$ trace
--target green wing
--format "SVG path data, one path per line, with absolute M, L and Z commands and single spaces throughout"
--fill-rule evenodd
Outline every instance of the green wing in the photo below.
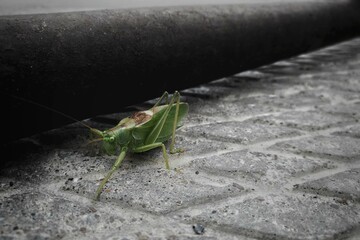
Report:
M 176 104 L 174 104 L 170 111 L 168 116 L 162 129 L 156 141 L 157 142 L 163 142 L 171 138 L 172 133 L 173 129 L 173 125 L 175 120 Z M 180 103 L 179 105 L 179 109 L 177 123 L 177 128 L 181 126 L 181 123 L 182 121 L 186 116 L 188 112 L 188 104 L 186 103 Z
M 149 121 L 143 124 L 136 126 L 132 131 L 132 135 L 134 140 L 133 147 L 138 147 L 144 145 L 146 139 L 165 112 L 167 105 L 162 105 L 155 108 L 155 113 Z M 173 104 L 169 112 L 168 116 L 160 133 L 158 137 L 155 142 L 163 142 L 167 140 L 171 137 L 173 129 L 173 125 L 175 118 L 176 104 Z M 183 118 L 187 115 L 188 111 L 188 103 L 179 103 L 178 122 L 178 127 L 179 127 Z

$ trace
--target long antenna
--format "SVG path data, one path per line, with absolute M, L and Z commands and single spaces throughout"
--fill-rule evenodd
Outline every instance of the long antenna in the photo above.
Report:
M 94 129 L 92 128 L 86 124 L 75 118 L 71 116 L 57 110 L 49 107 L 40 103 L 18 96 L 6 93 L 5 94 L 11 97 L 25 102 L 30 103 L 45 109 L 52 112 L 56 113 L 62 116 L 77 122 L 86 127 L 90 129 Z

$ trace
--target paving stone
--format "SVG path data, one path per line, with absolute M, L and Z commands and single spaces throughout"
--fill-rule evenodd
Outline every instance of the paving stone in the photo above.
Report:
M 28 183 L 24 183 L 20 181 L 19 181 L 15 178 L 8 178 L 1 176 L 0 179 L 0 194 L 12 191 L 12 192 L 16 190 L 23 189 L 27 187 L 29 188 L 31 187 Z
M 80 204 L 46 194 L 37 192 L 27 192 L 29 193 L 17 194 L 1 199 L 0 208 L 0 238 L 8 236 L 10 240 L 11 238 L 33 239 L 60 239 L 65 237 L 71 232 L 81 236 L 87 233 L 93 233 L 96 231 L 106 231 L 107 228 L 119 228 L 127 222 L 129 223 L 131 219 L 120 218 L 111 214 L 106 214 L 99 212 L 90 204 Z M 134 224 L 143 221 L 134 217 Z
M 360 99 L 359 102 L 357 102 L 353 104 L 346 104 L 330 105 L 320 106 L 318 109 L 325 112 L 330 113 L 334 115 L 345 116 L 353 118 L 355 121 L 359 121 L 360 119 Z
M 247 180 L 254 184 L 258 184 L 277 185 L 286 183 L 292 178 L 309 173 L 321 170 L 329 169 L 335 167 L 329 161 L 316 159 L 316 160 L 305 157 L 288 157 L 280 155 L 249 151 L 250 150 L 242 150 L 219 155 L 196 159 L 191 162 L 190 166 L 194 168 L 198 172 L 208 172 L 242 180 Z
M 281 125 L 298 129 L 302 130 L 311 131 L 321 130 L 336 126 L 339 126 L 351 123 L 356 121 L 351 117 L 342 116 L 329 114 L 325 113 L 321 113 L 317 111 L 288 111 L 290 112 L 285 112 L 278 115 L 271 115 L 263 117 L 259 117 L 258 120 L 259 122 L 268 123 L 273 123 L 277 125 Z
M 233 235 L 218 231 L 214 231 L 213 229 L 207 227 L 202 235 L 199 235 L 194 232 L 191 224 L 172 223 L 170 224 L 168 219 L 162 222 L 161 223 L 162 219 L 155 219 L 158 221 L 158 225 L 144 226 L 143 227 L 134 225 L 139 228 L 137 230 L 134 226 L 129 226 L 129 228 L 124 231 L 108 231 L 104 233 L 98 233 L 92 234 L 90 239 L 96 239 L 100 240 L 103 239 L 138 240 L 149 240 L 153 239 L 160 240 L 194 240 L 192 239 L 201 240 L 214 240 L 218 239 L 239 240 L 256 240 L 252 238 L 242 237 L 237 235 Z M 89 239 L 89 236 L 79 238 L 77 235 L 76 239 Z M 150 230 L 149 227 L 153 227 Z
M 200 138 L 190 138 L 184 135 L 181 129 L 175 138 L 175 149 L 179 149 L 184 150 L 184 152 L 175 154 L 169 154 L 169 160 L 170 164 L 180 161 L 182 157 L 190 158 L 193 157 L 197 157 L 202 155 L 220 151 L 228 149 L 229 147 L 227 143 Z M 134 159 L 133 163 L 139 165 L 138 160 L 142 161 L 141 165 L 147 165 L 147 167 L 151 164 L 153 164 L 155 168 L 156 167 L 164 165 L 164 161 L 162 153 L 162 150 L 159 148 L 150 151 L 139 154 L 133 154 L 132 157 Z M 170 140 L 166 144 L 167 149 L 170 150 Z M 155 165 L 152 163 L 157 163 Z
M 289 60 L 290 62 L 299 64 L 303 69 L 308 69 L 306 70 L 313 69 L 319 68 L 319 62 L 312 58 L 313 57 L 307 54 L 303 54 Z
M 272 95 L 265 96 L 261 96 L 257 97 L 258 105 L 262 105 L 275 107 L 278 109 L 290 109 L 292 110 L 297 108 L 308 107 L 312 107 L 316 106 L 330 103 L 330 99 L 315 91 L 303 90 L 299 91 L 295 88 L 288 88 L 290 89 L 284 90 L 280 93 L 276 93 Z
M 230 99 L 237 99 L 249 97 L 253 96 L 266 95 L 270 95 L 275 93 L 278 89 L 284 85 L 289 86 L 285 82 L 280 85 L 278 84 L 276 75 L 266 76 L 266 75 L 255 77 L 249 75 L 245 72 L 237 75 L 232 76 L 217 80 L 209 83 L 209 85 L 216 86 L 224 86 L 233 88 L 236 91 L 233 91 L 229 94 L 222 96 L 222 99 L 228 99 L 230 95 Z
M 332 136 L 316 136 L 307 138 L 294 140 L 289 140 L 285 142 L 281 142 L 277 143 L 270 147 L 271 149 L 288 152 L 292 152 L 298 154 L 312 156 L 321 157 L 345 161 L 360 161 L 360 139 L 352 138 L 348 137 Z
M 337 131 L 333 133 L 331 134 L 333 135 L 342 136 L 346 136 L 356 138 L 360 138 L 360 123 L 359 125 L 355 125 L 350 127 L 344 128 L 345 129 L 341 131 Z
M 340 68 L 345 62 L 345 68 L 350 60 L 352 63 L 354 59 L 357 59 L 359 47 L 359 39 L 355 39 L 352 41 L 347 41 L 324 48 L 317 51 L 303 54 L 298 57 L 293 58 L 294 60 L 300 58 L 300 59 L 307 58 L 317 61 L 322 71 L 331 71 L 334 67 Z M 329 68 L 329 65 L 334 65 L 333 68 Z M 333 63 L 337 63 L 336 65 Z
M 320 108 L 324 106 L 330 110 L 340 105 L 346 106 L 349 105 L 349 101 L 354 101 L 359 100 L 359 91 L 357 91 L 355 86 L 352 88 L 344 89 L 342 85 L 350 85 L 348 83 L 350 76 L 342 76 L 343 79 L 339 79 L 329 73 L 325 76 L 316 76 L 322 72 L 316 72 L 312 74 L 305 74 L 299 77 L 279 76 L 274 77 L 271 81 L 276 81 L 276 90 L 273 95 L 279 95 L 286 103 L 290 97 L 291 102 L 295 95 L 299 97 L 300 104 L 293 106 L 304 107 L 309 107 Z M 300 99 L 302 93 L 306 99 Z M 306 100 L 313 100 L 313 104 L 310 102 L 306 102 Z M 334 75 L 336 75 L 335 71 Z
M 322 199 L 318 198 L 314 195 L 296 196 L 280 195 L 270 194 L 270 195 L 257 197 L 248 199 L 242 202 L 231 204 L 218 208 L 212 208 L 204 209 L 200 215 L 194 217 L 195 220 L 203 224 L 207 224 L 232 233 L 244 235 L 260 239 L 333 239 L 337 237 L 345 236 L 360 224 L 360 209 L 358 205 L 343 205 L 331 199 Z
M 246 189 L 231 185 L 220 186 L 217 184 L 211 186 L 211 182 L 206 184 L 198 182 L 197 178 L 192 178 L 189 173 L 182 173 L 174 171 L 168 171 L 164 169 L 151 169 L 144 171 L 124 171 L 120 168 L 118 172 L 114 175 L 107 184 L 101 196 L 101 201 L 108 201 L 113 202 L 122 206 L 133 207 L 140 210 L 158 213 L 165 213 L 189 206 L 241 194 L 245 192 Z M 99 181 L 88 179 L 80 179 L 76 181 L 66 181 L 61 188 L 64 191 L 69 191 L 90 198 L 94 198 L 95 192 L 98 185 Z
M 194 105 L 189 112 L 189 114 L 200 114 L 206 116 L 210 116 L 214 118 L 226 119 L 231 118 L 251 116 L 255 114 L 262 114 L 275 111 L 275 107 L 268 105 L 261 105 L 258 101 L 256 96 L 252 96 L 247 98 L 242 99 L 231 102 L 225 102 L 225 100 L 219 101 L 208 101 Z
M 360 201 L 360 168 L 356 168 L 358 169 L 353 169 L 335 174 L 327 177 L 321 178 L 317 180 L 306 182 L 302 184 L 294 186 L 294 189 L 329 196 L 339 197 L 345 199 Z
M 15 194 L 1 199 L 0 206 L 0 239 L 175 239 L 192 239 L 197 236 L 194 232 L 191 224 L 179 222 L 169 218 L 158 216 L 152 216 L 138 212 L 134 212 L 119 208 L 114 209 L 114 206 L 104 206 L 104 204 L 87 201 L 73 202 L 60 197 L 34 191 L 20 194 Z M 222 233 L 218 233 L 210 228 L 207 228 L 205 233 L 200 239 L 219 239 Z M 230 235 L 226 234 L 222 234 L 227 239 L 237 239 Z
M 231 94 L 238 94 L 239 91 L 244 93 L 245 94 L 249 91 L 251 92 L 255 90 L 260 91 L 258 92 L 265 90 L 265 84 L 261 84 L 263 79 L 266 77 L 262 76 L 256 77 L 239 74 L 219 79 L 208 83 L 208 85 L 216 87 L 220 86 L 221 87 L 225 87 L 236 88 L 236 91 L 232 91 Z
M 111 168 L 117 156 L 109 156 L 101 152 L 101 145 L 94 146 L 90 148 L 78 149 L 77 150 L 66 148 L 59 148 L 40 154 L 33 154 L 19 160 L 8 163 L 6 167 L 0 169 L 0 176 L 15 179 L 14 183 L 14 187 L 28 182 L 41 183 L 52 180 L 59 180 L 71 178 L 81 178 L 83 175 L 88 174 L 106 171 Z M 178 154 L 169 154 L 170 164 L 183 156 L 189 157 L 198 156 L 205 153 L 214 152 L 228 148 L 227 144 L 220 142 L 203 139 L 190 139 L 177 134 L 176 138 L 175 147 L 183 149 L 185 152 Z M 139 154 L 128 154 L 121 168 L 130 169 L 143 166 L 149 167 L 155 167 L 164 166 L 164 161 L 161 149 L 159 148 L 151 151 Z M 74 146 L 83 146 L 78 141 Z M 169 151 L 170 140 L 166 144 Z M 7 184 L 0 182 L 1 186 L 7 186 Z
M 212 123 L 217 120 L 213 117 L 215 116 L 205 115 L 199 114 L 194 111 L 190 110 L 188 111 L 190 111 L 188 116 L 184 118 L 184 126 L 189 126 L 205 124 Z M 176 131 L 181 131 L 181 127 Z
M 270 124 L 261 124 L 256 122 L 256 119 L 252 119 L 241 122 L 233 121 L 216 123 L 186 128 L 185 127 L 182 131 L 187 134 L 191 135 L 193 137 L 203 137 L 207 139 L 212 139 L 220 141 L 230 142 L 244 144 L 244 145 L 278 138 L 282 137 L 297 136 L 301 134 L 298 131 L 287 127 L 278 126 L 274 126 Z
M 307 73 L 300 76 L 300 80 L 305 82 L 308 86 L 317 87 L 326 87 L 329 89 L 328 93 L 336 93 L 340 95 L 345 99 L 350 100 L 354 99 L 358 99 L 358 95 L 357 95 L 360 91 L 360 85 L 357 79 L 359 78 L 360 72 L 358 69 L 354 69 L 348 70 L 341 69 L 339 70 L 335 70 L 330 73 L 327 71 L 321 72 Z
M 356 229 L 349 234 L 349 236 L 347 236 L 346 240 L 356 240 L 360 239 L 360 228 L 358 228 Z
M 14 161 L 5 168 L 0 169 L 0 176 L 6 177 L 12 177 L 21 182 L 41 183 L 52 180 L 60 180 L 66 178 L 79 178 L 84 174 L 101 171 L 110 168 L 113 161 L 113 159 L 104 155 L 94 156 L 90 156 L 80 152 L 69 149 L 55 149 L 52 151 L 30 156 L 24 162 Z
M 324 94 L 319 93 L 318 88 L 313 88 L 309 89 L 309 87 L 301 84 L 294 84 L 288 77 L 282 78 L 278 76 L 267 79 L 255 80 L 250 81 L 245 78 L 233 76 L 209 84 L 218 85 L 228 85 L 237 90 L 236 91 L 232 91 L 216 100 L 208 101 L 199 100 L 190 110 L 190 114 L 202 114 L 206 116 L 213 116 L 227 118 L 242 117 L 257 114 L 262 114 L 277 111 L 280 109 L 292 109 L 296 107 L 313 106 L 330 103 L 332 96 L 324 97 Z
M 330 98 L 326 97 L 316 92 L 300 91 L 292 95 L 272 94 L 259 94 L 253 93 L 252 96 L 242 97 L 235 94 L 222 98 L 221 101 L 207 101 L 202 104 L 198 104 L 192 107 L 191 113 L 201 114 L 214 117 L 227 119 L 228 118 L 241 118 L 243 117 L 269 113 L 278 111 L 282 109 L 292 109 L 304 107 L 312 107 L 331 103 Z
M 234 91 L 235 90 L 231 88 L 226 86 L 213 86 L 209 84 L 205 84 L 199 86 L 181 91 L 182 96 L 183 95 L 188 95 L 201 98 L 202 99 L 211 99 L 215 98 L 215 99 L 228 94 Z
M 269 78 L 273 76 L 273 74 L 269 74 L 262 71 L 261 72 L 261 68 L 259 68 L 255 69 L 249 70 L 235 74 L 233 76 L 241 78 L 245 78 L 250 79 L 257 80 Z

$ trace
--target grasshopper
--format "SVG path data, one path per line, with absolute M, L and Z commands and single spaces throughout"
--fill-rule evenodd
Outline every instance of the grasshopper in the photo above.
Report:
M 115 155 L 118 151 L 120 153 L 112 167 L 100 184 L 96 192 L 95 200 L 99 200 L 102 190 L 112 175 L 120 166 L 125 157 L 127 152 L 141 153 L 157 148 L 162 148 L 163 155 L 166 169 L 170 169 L 168 156 L 164 142 L 171 138 L 170 151 L 171 154 L 181 152 L 181 149 L 174 149 L 175 139 L 175 131 L 180 125 L 181 120 L 188 114 L 188 104 L 180 101 L 180 93 L 175 91 L 170 101 L 168 98 L 169 94 L 165 91 L 153 107 L 145 111 L 135 112 L 132 116 L 124 118 L 114 127 L 104 131 L 93 128 L 74 118 L 66 114 L 41 104 L 17 96 L 11 95 L 11 97 L 33 104 L 51 111 L 78 122 L 89 129 L 94 134 L 98 137 L 89 143 L 102 141 L 106 153 L 110 155 Z M 160 105 L 164 101 L 165 105 Z
M 102 190 L 112 175 L 120 166 L 125 157 L 127 152 L 139 153 L 148 151 L 155 148 L 162 148 L 163 157 L 165 161 L 165 165 L 166 169 L 170 169 L 168 156 L 164 142 L 171 138 L 170 151 L 171 154 L 181 152 L 181 149 L 174 149 L 175 137 L 175 131 L 180 125 L 181 120 L 188 114 L 188 104 L 180 101 L 180 93 L 176 90 L 169 102 L 168 99 L 168 92 L 165 92 L 150 110 L 136 112 L 131 116 L 123 119 L 114 127 L 104 131 L 92 128 L 90 128 L 91 132 L 99 137 L 94 141 L 102 141 L 106 153 L 110 155 L 120 152 L 116 160 L 111 169 L 107 174 L 98 187 L 95 197 L 95 200 L 99 200 Z M 160 105 L 164 99 L 166 104 Z

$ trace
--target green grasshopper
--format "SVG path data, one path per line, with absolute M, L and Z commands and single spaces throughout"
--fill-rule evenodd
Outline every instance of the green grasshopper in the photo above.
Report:
M 144 111 L 136 112 L 131 116 L 123 119 L 114 127 L 104 131 L 92 128 L 90 128 L 91 132 L 99 137 L 94 141 L 102 141 L 105 151 L 110 155 L 120 152 L 119 156 L 108 173 L 100 184 L 96 192 L 95 200 L 99 200 L 100 195 L 105 185 L 112 175 L 120 166 L 128 151 L 136 153 L 146 152 L 152 149 L 161 147 L 165 163 L 166 169 L 170 170 L 168 156 L 164 142 L 172 138 L 170 146 L 170 154 L 181 152 L 181 149 L 174 149 L 175 137 L 175 131 L 180 125 L 181 120 L 188 114 L 188 104 L 180 101 L 180 95 L 178 91 L 175 91 L 169 103 L 168 100 L 168 94 L 166 91 L 151 109 Z M 163 100 L 165 100 L 165 105 L 160 105 Z
M 11 95 L 11 97 L 33 104 L 51 111 L 78 122 L 82 125 L 90 129 L 92 133 L 99 137 L 89 143 L 102 141 L 104 149 L 110 156 L 120 152 L 119 156 L 108 173 L 100 184 L 96 192 L 95 199 L 98 201 L 103 188 L 112 175 L 120 166 L 128 151 L 138 153 L 145 152 L 155 148 L 161 147 L 165 161 L 166 169 L 170 169 L 169 164 L 169 160 L 164 142 L 172 138 L 170 146 L 170 153 L 174 153 L 181 152 L 181 149 L 174 149 L 175 137 L 175 131 L 180 125 L 181 120 L 188 114 L 188 104 L 180 101 L 180 93 L 176 90 L 169 102 L 166 90 L 153 107 L 145 111 L 136 112 L 131 116 L 123 119 L 113 128 L 103 131 L 91 127 L 66 114 L 41 104 L 17 96 Z M 165 105 L 160 105 L 164 99 Z

